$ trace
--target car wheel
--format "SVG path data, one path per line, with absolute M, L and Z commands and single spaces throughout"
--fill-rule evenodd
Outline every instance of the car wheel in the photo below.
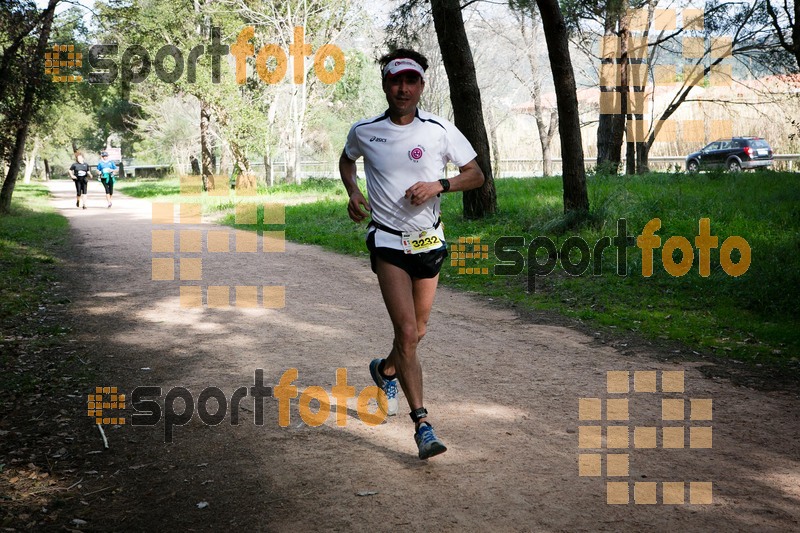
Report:
M 740 172 L 742 169 L 741 164 L 738 160 L 734 159 L 732 159 L 732 160 L 728 162 L 728 171 L 731 172 Z
M 699 164 L 696 160 L 692 160 L 687 163 L 687 171 L 690 173 L 697 173 L 699 170 Z

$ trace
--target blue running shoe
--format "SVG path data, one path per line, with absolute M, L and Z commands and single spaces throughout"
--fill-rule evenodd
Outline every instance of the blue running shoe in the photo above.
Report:
M 441 440 L 436 436 L 432 427 L 427 423 L 422 423 L 416 432 L 414 437 L 419 449 L 419 459 L 427 459 L 445 452 L 447 449 Z
M 382 360 L 383 359 L 379 358 L 372 360 L 369 366 L 370 373 L 376 385 L 386 394 L 387 400 L 387 416 L 392 416 L 396 415 L 398 410 L 397 387 L 397 379 L 385 380 L 380 374 L 378 367 Z

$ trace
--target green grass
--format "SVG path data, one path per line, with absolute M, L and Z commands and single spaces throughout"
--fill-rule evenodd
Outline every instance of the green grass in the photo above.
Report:
M 155 181 L 130 181 L 118 182 L 117 189 L 130 196 L 162 202 L 201 203 L 204 213 L 224 212 L 233 209 L 236 204 L 242 201 L 247 202 L 308 202 L 328 198 L 346 198 L 346 193 L 343 187 L 336 181 L 328 179 L 308 179 L 300 185 L 292 184 L 282 184 L 271 187 L 259 186 L 256 191 L 256 197 L 239 195 L 234 191 L 227 188 L 218 190 L 218 195 L 203 193 L 194 195 L 182 194 L 178 177 Z
M 488 275 L 464 275 L 448 262 L 441 274 L 441 284 L 484 295 L 528 310 L 550 309 L 594 326 L 637 332 L 647 338 L 677 340 L 693 348 L 748 362 L 796 366 L 800 345 L 800 304 L 800 191 L 797 174 L 770 172 L 751 173 L 660 174 L 632 177 L 589 175 L 590 217 L 573 230 L 574 222 L 563 215 L 561 178 L 497 180 L 498 214 L 478 221 L 463 220 L 460 195 L 445 195 L 443 217 L 451 246 L 461 237 L 477 237 L 488 246 L 488 259 L 466 260 L 466 266 L 489 268 Z M 500 236 L 523 236 L 525 245 L 518 249 L 527 260 L 527 245 L 537 236 L 548 236 L 559 248 L 572 234 L 581 237 L 592 249 L 600 237 L 617 235 L 617 220 L 626 219 L 628 235 L 636 237 L 649 220 L 659 217 L 661 246 L 672 236 L 684 236 L 693 246 L 700 218 L 710 218 L 711 234 L 719 237 L 719 246 L 730 236 L 742 236 L 752 249 L 751 265 L 746 273 L 737 279 L 726 274 L 720 265 L 718 248 L 711 251 L 711 276 L 699 276 L 697 250 L 691 270 L 683 277 L 673 277 L 662 267 L 661 248 L 654 250 L 653 277 L 643 278 L 641 249 L 628 247 L 624 276 L 617 275 L 615 248 L 608 248 L 602 256 L 602 275 L 568 276 L 559 263 L 551 274 L 538 277 L 529 291 L 527 262 L 521 273 L 511 276 L 494 275 L 495 243 Z M 287 201 L 301 197 L 321 199 L 317 202 L 286 206 L 286 235 L 289 240 L 320 245 L 344 253 L 365 256 L 363 225 L 354 224 L 347 218 L 345 192 L 340 182 L 323 180 L 299 186 L 284 186 L 259 192 L 269 201 Z M 235 198 L 225 204 L 209 202 L 208 210 L 232 208 Z M 161 188 L 178 199 L 176 183 Z M 234 224 L 234 217 L 229 214 L 222 222 Z M 537 260 L 543 263 L 546 258 L 542 251 Z
M 7 321 L 32 308 L 39 299 L 39 295 L 49 282 L 55 281 L 50 266 L 57 261 L 54 249 L 64 243 L 68 232 L 68 224 L 66 219 L 58 214 L 48 204 L 49 191 L 41 185 L 29 185 L 21 184 L 16 186 L 12 202 L 11 215 L 0 217 L 0 272 L 4 281 L 0 289 L 0 324 L 5 325 Z
M 20 339 L 25 339 L 26 345 L 41 348 L 50 342 L 54 336 L 65 332 L 61 327 L 44 326 L 33 315 L 43 312 L 51 302 L 50 291 L 53 282 L 58 280 L 58 274 L 55 270 L 58 250 L 65 242 L 69 230 L 67 220 L 58 214 L 48 204 L 49 191 L 44 186 L 19 184 L 15 187 L 10 215 L 0 217 L 0 277 L 4 281 L 0 285 L 0 329 L 3 335 L 0 366 L 3 370 L 0 380 L 0 388 L 7 392 L 26 393 L 35 381 L 35 377 L 25 372 L 9 371 L 17 365 L 14 354 Z

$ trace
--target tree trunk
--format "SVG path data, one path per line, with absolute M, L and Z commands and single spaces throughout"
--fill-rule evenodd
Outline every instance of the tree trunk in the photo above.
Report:
M 529 38 L 526 28 L 526 18 L 524 13 L 519 17 L 520 29 L 526 49 L 526 53 L 532 78 L 532 96 L 534 104 L 534 116 L 536 124 L 542 153 L 542 162 L 543 176 L 552 176 L 552 155 L 551 144 L 557 124 L 557 113 L 551 113 L 549 124 L 545 122 L 545 112 L 542 102 L 542 78 L 540 72 L 540 64 L 538 54 L 541 47 L 539 28 L 540 18 L 533 5 L 528 5 L 526 10 L 531 22 L 531 32 Z
M 201 100 L 200 131 L 201 155 L 202 175 L 203 191 L 213 190 L 214 186 L 213 173 L 213 164 L 211 151 L 209 145 L 209 134 L 208 132 L 210 120 L 210 107 L 205 101 Z
M 582 145 L 578 104 L 574 74 L 570 54 L 567 28 L 557 0 L 537 0 L 544 30 L 557 100 L 559 129 L 561 144 L 564 211 L 588 211 L 589 205 L 586 183 L 584 157 Z
M 496 210 L 496 194 L 492 174 L 490 145 L 484 123 L 482 105 L 472 55 L 464 26 L 459 0 L 431 0 L 432 15 L 443 62 L 448 78 L 455 125 L 465 136 L 477 153 L 477 162 L 485 177 L 485 182 L 481 188 L 463 192 L 463 214 L 466 219 L 475 219 L 494 214 Z
M 636 170 L 636 143 L 630 140 L 626 142 L 626 157 L 625 161 L 626 165 L 625 175 L 634 175 Z
M 543 157 L 543 176 L 549 176 L 554 175 L 552 159 L 552 142 L 558 127 L 558 115 L 557 110 L 551 110 L 549 125 L 547 126 L 545 139 L 541 140 Z
M 623 15 L 620 20 L 620 33 L 619 31 L 621 73 L 620 90 L 620 113 L 615 115 L 614 137 L 615 149 L 621 152 L 623 141 L 623 136 L 627 142 L 627 126 L 629 117 L 627 113 L 629 98 L 629 66 L 630 62 L 628 45 L 629 31 L 628 19 Z M 632 174 L 633 172 L 629 162 L 630 158 L 628 155 L 630 151 L 630 146 L 626 146 L 626 174 Z
M 7 174 L 0 191 L 0 214 L 6 214 L 10 212 L 13 193 L 21 163 L 30 123 L 37 106 L 37 92 L 44 82 L 44 72 L 39 62 L 28 63 L 27 78 L 23 95 L 23 101 L 21 109 L 19 126 L 17 130 L 15 141 Z M 40 58 L 44 57 L 52 25 L 54 10 L 59 0 L 49 0 L 36 48 L 35 58 Z
M 636 157 L 636 174 L 642 174 L 649 173 L 649 166 L 648 159 L 650 146 L 647 142 L 645 130 L 643 126 L 636 133 L 636 145 L 635 149 Z M 652 22 L 655 10 L 655 5 L 654 0 L 647 0 L 648 18 L 642 37 L 645 43 L 649 41 L 649 29 Z M 632 88 L 635 94 L 639 94 L 642 98 L 642 104 L 644 107 L 644 95 L 646 91 L 647 76 L 633 80 Z M 637 54 L 638 58 L 634 60 L 629 58 L 630 63 L 635 63 L 638 65 L 642 65 L 649 70 L 650 66 L 649 55 L 646 48 L 643 53 Z M 645 116 L 643 108 L 641 112 L 633 115 L 638 124 L 643 124 Z
M 650 172 L 649 165 L 649 151 L 650 147 L 648 143 L 644 142 L 636 142 L 636 158 L 637 174 L 645 174 Z
M 285 171 L 284 178 L 284 183 L 295 183 L 297 179 L 295 174 L 296 168 L 296 164 L 297 160 L 295 151 L 290 148 L 287 151 L 286 159 L 284 162 Z
M 221 175 L 230 175 L 230 171 L 228 167 L 228 158 L 229 143 L 225 140 L 221 138 L 222 145 L 220 151 L 219 161 L 218 168 L 216 174 Z
M 23 183 L 28 184 L 30 183 L 32 174 L 35 167 L 35 163 L 39 148 L 39 140 L 35 139 L 33 149 L 29 157 L 24 159 L 25 169 Z
M 13 80 L 8 71 L 15 59 L 18 52 L 23 46 L 28 35 L 35 30 L 37 26 L 47 18 L 52 16 L 57 5 L 58 1 L 49 3 L 47 8 L 34 19 L 29 21 L 25 21 L 26 27 L 16 27 L 15 35 L 4 35 L 4 45 L 0 62 L 0 100 L 5 100 L 7 88 L 18 81 Z
M 51 168 L 50 168 L 48 160 L 45 158 L 43 158 L 43 162 L 45 170 L 45 181 L 49 181 L 51 178 Z
M 263 159 L 264 169 L 264 183 L 267 184 L 272 185 L 271 180 L 272 173 L 272 169 L 271 162 L 269 156 L 265 154 L 262 159 Z
M 596 165 L 599 169 L 616 174 L 619 170 L 621 162 L 621 151 L 625 126 L 625 116 L 623 106 L 627 106 L 627 93 L 624 89 L 627 85 L 627 36 L 628 32 L 627 23 L 621 18 L 618 7 L 609 4 L 606 13 L 604 36 L 617 38 L 620 45 L 618 57 L 606 58 L 601 59 L 601 64 L 615 64 L 621 70 L 619 84 L 609 85 L 600 85 L 601 92 L 618 92 L 621 101 L 624 97 L 625 102 L 620 102 L 620 113 L 600 111 L 597 135 L 597 158 Z M 619 34 L 616 32 L 619 24 Z
M 493 161 L 492 160 L 493 172 L 498 174 L 498 177 L 501 172 L 500 167 L 501 155 L 499 142 L 497 136 L 498 123 L 494 112 L 492 108 L 489 108 L 488 113 L 489 133 L 490 143 Z
M 292 111 L 293 118 L 292 133 L 293 137 L 291 143 L 292 148 L 290 149 L 292 181 L 297 184 L 301 184 L 302 178 L 301 169 L 302 155 L 303 133 L 305 119 L 306 105 L 306 84 L 304 75 L 303 83 L 295 86 L 295 91 L 292 101 Z
M 621 57 L 623 58 L 621 78 L 621 107 L 623 128 L 625 131 L 626 151 L 625 164 L 625 175 L 634 175 L 636 171 L 635 142 L 635 136 L 631 138 L 628 129 L 636 129 L 626 127 L 633 117 L 629 112 L 630 82 L 628 74 L 628 68 L 630 61 L 628 46 L 628 38 L 630 33 L 628 25 L 628 19 L 623 15 L 621 19 L 620 36 Z
M 242 189 L 255 190 L 256 186 L 256 179 L 254 174 L 252 173 L 248 158 L 238 143 L 234 141 L 230 141 L 230 148 L 234 161 L 234 171 L 236 176 L 235 185 L 237 190 Z

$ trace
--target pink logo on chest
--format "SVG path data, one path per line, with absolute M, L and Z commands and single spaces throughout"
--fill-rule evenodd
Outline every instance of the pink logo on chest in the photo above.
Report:
M 412 149 L 410 153 L 411 158 L 415 160 L 419 160 L 423 155 L 423 151 L 421 148 L 417 147 L 417 148 Z

